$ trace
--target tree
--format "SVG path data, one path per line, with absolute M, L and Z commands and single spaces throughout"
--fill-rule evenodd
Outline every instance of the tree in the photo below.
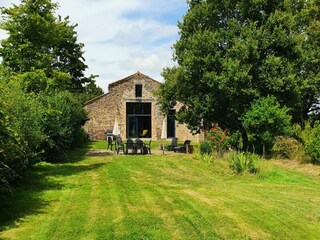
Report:
M 245 129 L 248 134 L 249 140 L 258 148 L 262 146 L 263 155 L 265 156 L 265 152 L 271 148 L 273 143 L 276 136 L 282 135 L 287 136 L 292 133 L 291 124 L 291 117 L 288 113 L 289 109 L 284 107 L 281 107 L 274 97 L 270 97 L 261 98 L 256 100 L 252 103 L 251 108 L 247 111 L 243 117 L 243 124 Z
M 221 126 L 232 131 L 241 130 L 246 144 L 246 133 L 241 119 L 250 107 L 252 102 L 256 99 L 270 95 L 275 96 L 280 105 L 289 107 L 294 122 L 307 120 L 310 107 L 316 103 L 319 96 L 320 84 L 320 73 L 319 54 L 318 50 L 320 46 L 320 0 L 285 0 L 273 1 L 263 0 L 259 1 L 247 0 L 224 1 L 220 0 L 188 0 L 189 8 L 182 22 L 178 24 L 180 31 L 180 38 L 174 45 L 174 59 L 177 63 L 176 67 L 164 69 L 163 74 L 165 81 L 159 92 L 159 102 L 163 111 L 167 112 L 173 103 L 180 101 L 184 106 L 177 112 L 177 119 L 181 122 L 186 123 L 191 127 L 199 126 L 203 120 L 205 127 L 210 126 L 212 122 L 217 122 Z
M 90 81 L 90 82 L 84 85 L 84 88 L 82 92 L 79 97 L 80 101 L 80 102 L 84 103 L 94 98 L 95 97 L 102 95 L 104 93 L 102 89 L 103 88 L 98 87 L 95 82 L 96 75 L 92 75 L 88 78 Z
M 69 74 L 71 78 L 69 89 L 74 92 L 81 92 L 85 83 L 90 82 L 90 80 L 84 76 L 84 72 L 87 66 L 84 62 L 83 53 L 83 44 L 77 42 L 76 24 L 71 24 L 68 17 L 62 20 L 60 16 L 56 19 L 55 14 L 58 4 L 50 2 L 52 0 L 22 0 L 20 5 L 14 5 L 11 7 L 1 9 L 2 17 L 1 28 L 8 33 L 8 38 L 1 41 L 0 55 L 3 59 L 3 65 L 13 72 L 20 73 L 32 72 L 36 70 L 43 70 L 48 78 L 52 78 L 56 71 L 58 71 Z

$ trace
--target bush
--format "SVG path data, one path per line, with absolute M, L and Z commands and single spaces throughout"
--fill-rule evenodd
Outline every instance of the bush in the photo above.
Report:
M 303 129 L 300 124 L 294 124 L 293 127 L 293 133 L 296 138 L 305 145 L 307 142 L 311 140 L 311 135 L 313 130 L 313 126 L 312 128 L 310 121 L 306 121 Z
M 202 155 L 207 154 L 211 154 L 213 151 L 212 144 L 210 142 L 206 141 L 202 141 L 201 143 L 200 141 L 200 154 Z
M 0 82 L 0 154 L 0 191 L 7 191 L 11 183 L 21 176 L 28 167 L 42 160 L 43 155 L 42 154 L 41 144 L 46 137 L 43 130 L 42 113 L 42 105 L 35 99 L 21 90 L 18 84 L 14 83 L 8 83 Z
M 205 131 L 205 137 L 207 142 L 210 143 L 211 147 L 211 151 L 215 151 L 216 153 L 221 154 L 223 153 L 231 147 L 229 142 L 228 139 L 229 139 L 228 132 L 227 130 L 223 130 L 217 123 L 214 123 L 211 129 Z
M 83 143 L 87 139 L 82 127 L 87 118 L 86 114 L 82 106 L 71 92 L 60 92 L 56 91 L 36 93 L 32 92 L 28 93 L 24 92 L 19 81 L 6 81 L 0 77 L 0 192 L 8 192 L 12 183 L 22 176 L 26 169 L 32 165 L 40 161 L 60 161 L 65 155 L 66 151 Z
M 234 172 L 240 174 L 245 172 L 250 173 L 257 173 L 258 171 L 258 169 L 257 164 L 260 159 L 261 158 L 257 155 L 252 153 L 246 153 L 243 152 L 239 153 L 233 153 L 229 155 L 228 160 L 230 169 Z
M 44 126 L 47 137 L 46 141 L 43 143 L 42 147 L 45 151 L 46 155 L 46 161 L 53 162 L 58 162 L 66 159 L 66 151 L 71 149 L 73 147 L 80 145 L 87 139 L 85 133 L 81 128 L 84 124 L 87 118 L 87 116 L 82 106 L 74 96 L 70 92 L 64 91 L 66 92 L 60 92 L 41 95 L 41 100 L 46 110 L 44 114 Z
M 279 136 L 275 138 L 275 142 L 272 149 L 274 155 L 278 157 L 285 158 L 287 158 L 291 160 L 302 160 L 304 159 L 303 148 L 303 144 L 301 143 L 297 140 L 295 138 L 282 136 Z
M 270 96 L 258 99 L 252 103 L 251 107 L 244 115 L 242 119 L 244 127 L 248 135 L 249 140 L 254 144 L 255 149 L 259 150 L 262 148 L 263 156 L 267 152 L 272 149 L 272 144 L 276 136 L 285 135 L 289 135 L 292 133 L 291 124 L 291 116 L 288 114 L 289 110 L 288 108 L 280 106 L 275 97 Z
M 318 122 L 317 122 L 314 127 L 311 131 L 310 134 L 310 139 L 309 137 L 305 144 L 305 152 L 310 158 L 312 163 L 316 164 L 320 164 L 320 126 Z

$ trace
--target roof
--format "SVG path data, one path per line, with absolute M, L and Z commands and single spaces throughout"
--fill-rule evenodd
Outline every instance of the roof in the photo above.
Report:
M 92 99 L 84 103 L 84 106 L 94 102 L 105 96 L 109 94 L 109 92 L 104 94 L 103 94 Z
M 157 81 L 148 76 L 143 74 L 139 71 L 137 71 L 137 72 L 127 77 L 114 82 L 110 84 L 109 85 L 109 89 L 113 87 L 129 80 L 136 77 L 142 77 L 147 78 L 159 84 L 161 83 Z
M 128 81 L 133 78 L 137 77 L 141 77 L 146 78 L 155 82 L 159 84 L 161 83 L 157 81 L 148 76 L 143 74 L 139 71 L 137 71 L 137 72 L 129 76 L 114 82 L 110 84 L 109 85 L 109 89 L 122 83 Z M 92 99 L 84 103 L 84 107 L 85 106 L 92 103 L 109 94 L 109 92 L 104 94 L 103 94 Z

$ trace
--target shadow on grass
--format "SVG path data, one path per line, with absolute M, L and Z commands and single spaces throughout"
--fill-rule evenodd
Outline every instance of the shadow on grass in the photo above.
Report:
M 23 220 L 25 216 L 44 213 L 45 206 L 52 204 L 58 200 L 45 200 L 43 197 L 44 192 L 48 190 L 56 190 L 57 192 L 67 186 L 61 181 L 54 179 L 54 177 L 65 176 L 70 176 L 97 169 L 108 163 L 101 163 L 78 165 L 74 165 L 73 163 L 80 161 L 84 158 L 84 154 L 90 149 L 90 145 L 83 147 L 70 152 L 71 161 L 67 163 L 53 164 L 47 164 L 45 163 L 39 164 L 33 167 L 26 173 L 21 182 L 17 184 L 11 194 L 6 196 L 0 196 L 0 231 L 11 228 Z

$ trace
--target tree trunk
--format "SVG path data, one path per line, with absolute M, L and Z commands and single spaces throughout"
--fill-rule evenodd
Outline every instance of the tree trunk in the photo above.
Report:
M 242 130 L 241 132 L 243 144 L 243 149 L 248 150 L 249 144 L 248 138 L 247 134 L 245 130 Z

